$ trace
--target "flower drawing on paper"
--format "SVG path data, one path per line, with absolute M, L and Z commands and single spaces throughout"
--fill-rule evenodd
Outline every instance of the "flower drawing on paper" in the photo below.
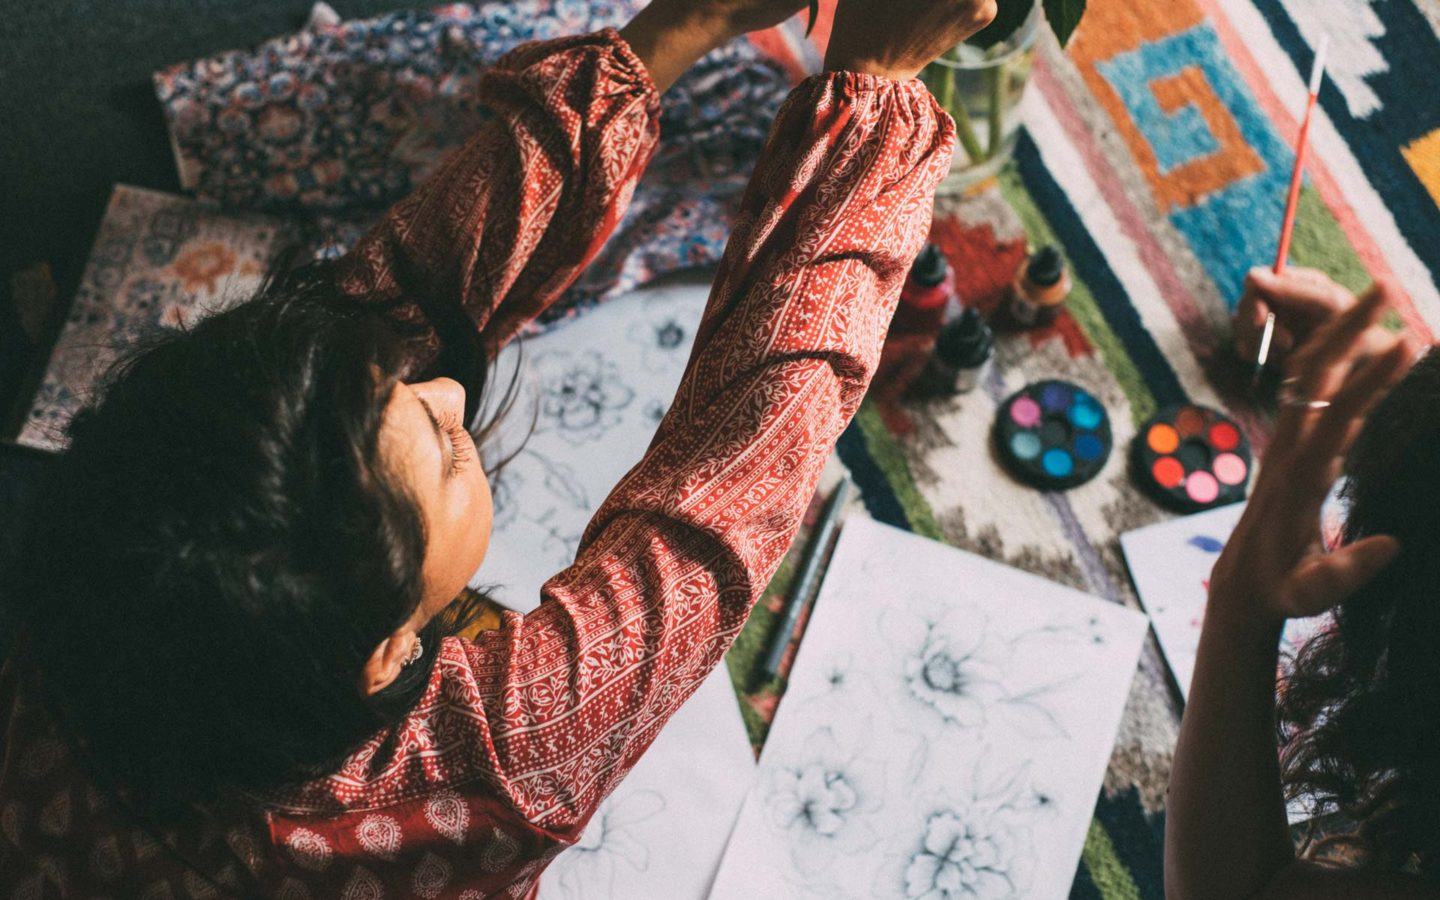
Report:
M 904 872 L 904 897 L 939 900 L 959 900 L 963 898 L 999 898 L 1013 896 L 1017 889 L 1010 873 L 1018 841 L 1015 832 L 1004 824 L 993 810 L 973 809 L 963 811 L 948 810 L 931 814 L 926 821 L 919 846 L 911 856 Z
M 902 831 L 893 840 L 875 886 L 877 893 L 894 894 L 926 900 L 979 900 L 1026 895 L 1035 852 L 1032 828 L 1055 808 L 1054 797 L 1030 784 L 1028 763 L 996 770 L 982 758 L 975 766 L 971 787 L 960 800 L 941 790 L 932 800 L 932 805 L 915 819 L 908 832 Z
M 536 432 L 553 428 L 572 443 L 584 443 L 598 439 L 620 422 L 620 411 L 626 408 L 634 398 L 634 391 L 622 381 L 614 363 L 593 350 L 578 354 L 546 354 L 536 358 L 536 371 L 541 374 L 540 423 Z
M 675 308 L 674 302 L 662 296 L 648 298 L 644 306 L 644 316 L 632 325 L 628 333 L 629 339 L 641 347 L 640 359 L 645 368 L 652 372 L 661 372 L 681 368 L 686 361 L 693 338 L 693 332 L 685 323 L 685 318 Z
M 817 762 L 786 772 L 782 778 L 776 779 L 776 789 L 772 796 L 771 807 L 776 823 L 784 828 L 802 828 L 824 837 L 831 837 L 840 832 L 858 804 L 858 795 L 852 782 L 844 771 L 831 769 Z
M 938 616 L 902 616 L 902 620 L 893 622 L 905 651 L 902 675 L 905 691 L 911 699 L 929 708 L 948 724 L 967 729 L 982 727 L 987 722 L 989 709 L 1003 698 L 1001 647 L 989 639 L 986 617 L 974 606 L 959 605 L 940 611 Z
M 1007 633 L 992 627 L 984 613 L 974 606 L 960 603 L 908 611 L 903 605 L 881 619 L 881 633 L 900 649 L 900 692 L 903 701 L 918 705 L 933 715 L 932 722 L 978 740 L 985 730 L 998 722 L 1031 738 L 1062 737 L 1066 732 L 1051 695 L 1076 681 L 1077 675 L 1049 679 L 1047 663 L 1074 652 L 1074 646 L 1092 642 L 1083 627 L 1069 622 L 1042 622 L 1020 633 Z
M 666 809 L 665 797 L 654 791 L 640 790 L 629 793 L 618 793 L 600 807 L 577 842 L 562 853 L 550 867 L 547 878 L 553 875 L 563 895 L 568 897 L 613 896 L 615 879 L 627 871 L 646 872 L 650 863 L 650 849 L 639 826 Z
M 770 823 L 788 837 L 795 863 L 802 872 L 818 872 L 837 855 L 858 852 L 875 837 L 870 820 L 883 795 L 883 766 L 863 758 L 857 748 L 863 746 L 863 740 L 838 737 L 834 728 L 826 725 L 809 734 L 797 756 L 770 767 L 764 777 L 764 804 Z M 860 727 L 856 734 L 865 734 L 867 727 Z

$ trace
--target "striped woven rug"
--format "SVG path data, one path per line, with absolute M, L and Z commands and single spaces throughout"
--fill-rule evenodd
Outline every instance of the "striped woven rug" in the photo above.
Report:
M 1248 369 L 1230 354 L 1227 322 L 1248 267 L 1273 261 L 1313 49 L 1323 29 L 1331 38 L 1330 69 L 1311 130 L 1312 154 L 1292 251 L 1291 263 L 1319 267 L 1354 290 L 1380 275 L 1396 278 L 1405 296 L 1401 314 L 1407 327 L 1428 336 L 1440 328 L 1440 97 L 1432 86 L 1440 59 L 1440 7 L 1432 0 L 1178 0 L 1153 4 L 1094 0 L 1066 52 L 1046 35 L 1024 103 L 1024 128 L 1014 162 L 993 188 L 962 200 L 941 201 L 932 236 L 954 263 L 962 297 L 986 310 L 998 302 L 1028 246 L 1056 243 L 1069 260 L 1076 283 L 1066 312 L 1050 329 L 1002 339 L 990 383 L 961 399 L 899 404 L 869 401 L 840 442 L 838 459 L 862 487 L 860 501 L 871 516 L 1130 606 L 1138 605 L 1117 544 L 1119 534 L 1166 517 L 1131 484 L 1120 452 L 1096 480 L 1064 494 L 1038 493 L 1006 478 L 988 451 L 988 430 L 999 399 L 1031 380 L 1060 376 L 1087 387 L 1108 405 L 1118 448 L 1158 406 L 1189 400 L 1228 409 L 1263 450 L 1269 425 L 1247 394 Z M 1178 694 L 1152 639 L 1142 659 L 1071 895 L 1082 898 L 1162 897 L 1163 800 L 1180 713 Z M 755 675 L 798 550 L 781 570 L 729 659 L 758 746 L 784 689 Z M 823 46 L 824 20 L 812 38 Z

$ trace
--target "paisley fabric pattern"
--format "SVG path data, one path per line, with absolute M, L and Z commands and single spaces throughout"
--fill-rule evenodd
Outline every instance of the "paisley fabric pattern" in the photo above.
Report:
M 182 188 L 229 207 L 280 213 L 301 224 L 310 253 L 323 258 L 340 256 L 394 203 L 424 181 L 492 115 L 477 86 L 486 71 L 518 44 L 622 26 L 645 3 L 635 0 L 496 0 L 471 5 L 460 3 L 345 22 L 316 14 L 304 30 L 260 45 L 170 67 L 154 74 L 154 85 L 169 126 Z M 788 86 L 786 74 L 749 40 L 737 39 L 703 57 L 666 92 L 661 109 L 662 140 L 651 169 L 610 244 L 563 297 L 525 325 L 527 333 L 677 269 L 714 265 L 718 260 L 752 164 Z
M 216 819 L 217 833 L 151 836 L 120 823 L 108 802 L 84 785 L 71 760 L 18 763 L 57 749 L 42 711 L 16 696 L 1 781 L 0 884 L 25 890 L 167 896 L 246 889 L 269 896 L 529 896 L 548 861 L 578 839 L 593 812 L 722 657 L 793 540 L 824 463 L 867 388 L 905 274 L 929 227 L 934 188 L 948 168 L 955 132 L 921 84 L 836 72 L 803 81 L 783 106 L 758 164 L 699 329 L 684 379 L 647 455 L 616 487 L 585 530 L 575 562 L 545 583 L 541 606 L 530 615 L 507 614 L 499 630 L 444 641 L 423 698 L 402 721 L 363 744 L 332 774 Z M 425 319 L 412 297 L 464 310 L 489 345 L 498 346 L 562 294 L 619 219 L 656 144 L 659 101 L 646 72 L 615 32 L 519 48 L 481 86 L 496 117 L 420 189 L 395 206 L 341 263 L 342 286 L 360 302 L 382 304 L 407 321 Z

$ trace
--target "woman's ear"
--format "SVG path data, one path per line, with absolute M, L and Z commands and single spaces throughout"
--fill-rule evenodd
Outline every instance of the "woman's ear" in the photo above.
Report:
M 362 669 L 359 687 L 361 695 L 365 697 L 373 696 L 394 682 L 410 658 L 419 639 L 418 634 L 407 624 L 381 641 L 376 647 Z

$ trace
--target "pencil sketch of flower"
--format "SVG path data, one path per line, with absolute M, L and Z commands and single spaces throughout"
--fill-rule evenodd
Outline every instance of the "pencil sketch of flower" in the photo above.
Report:
M 1013 831 L 996 822 L 986 812 L 948 810 L 930 815 L 926 822 L 919 846 L 911 856 L 904 872 L 904 896 L 908 898 L 934 898 L 938 900 L 958 900 L 962 898 L 997 898 L 1015 896 L 1016 890 L 1010 871 L 1017 841 Z
M 856 747 L 863 742 L 838 737 L 833 726 L 822 726 L 809 734 L 797 755 L 768 767 L 763 780 L 764 803 L 770 825 L 786 835 L 797 870 L 807 874 L 822 871 L 838 856 L 857 853 L 875 839 L 871 818 L 880 805 L 884 794 L 883 767 L 864 758 Z
M 877 878 L 875 893 L 928 900 L 984 900 L 1025 895 L 1034 854 L 1032 826 L 1040 815 L 1050 812 L 1035 804 L 1041 794 L 1028 783 L 1028 764 L 989 773 L 984 759 L 976 763 L 971 787 L 960 800 L 943 793 L 934 797 L 928 809 L 921 813 L 908 833 L 898 835 Z
M 683 367 L 693 341 L 693 331 L 684 323 L 688 317 L 675 307 L 676 303 L 662 295 L 646 299 L 643 318 L 633 323 L 628 333 L 629 339 L 641 346 L 640 358 L 643 366 L 650 372 L 662 372 Z
M 903 650 L 901 678 L 906 696 L 940 717 L 946 724 L 969 730 L 982 728 L 988 720 L 989 711 L 1004 695 L 1001 647 L 989 639 L 986 616 L 974 606 L 962 604 L 932 612 L 911 613 L 900 608 L 885 617 L 881 631 Z
M 650 862 L 650 848 L 645 842 L 641 824 L 663 812 L 667 806 L 664 797 L 655 791 L 639 790 L 627 794 L 622 791 L 613 796 L 596 812 L 577 843 L 562 853 L 549 867 L 546 877 L 555 881 L 562 896 L 576 898 L 614 896 L 614 883 L 617 876 L 627 868 L 635 872 L 647 872 Z
M 1077 681 L 1078 673 L 1057 678 L 1050 675 L 1058 653 L 1071 653 L 1061 649 L 1090 641 L 1079 625 L 1045 621 L 1023 632 L 1006 634 L 992 628 L 985 614 L 972 605 L 963 604 L 898 607 L 881 618 L 881 634 L 900 650 L 900 680 L 902 701 L 920 706 L 944 727 L 978 740 L 991 727 L 1000 722 L 1030 738 L 1063 737 L 1067 732 L 1052 702 L 1052 693 Z M 926 731 L 923 718 L 916 721 Z
M 577 354 L 551 352 L 535 357 L 535 368 L 540 386 L 540 418 L 536 433 L 554 430 L 574 445 L 597 440 L 620 422 L 620 411 L 626 408 L 634 398 L 634 392 L 622 379 L 615 364 L 595 350 Z

